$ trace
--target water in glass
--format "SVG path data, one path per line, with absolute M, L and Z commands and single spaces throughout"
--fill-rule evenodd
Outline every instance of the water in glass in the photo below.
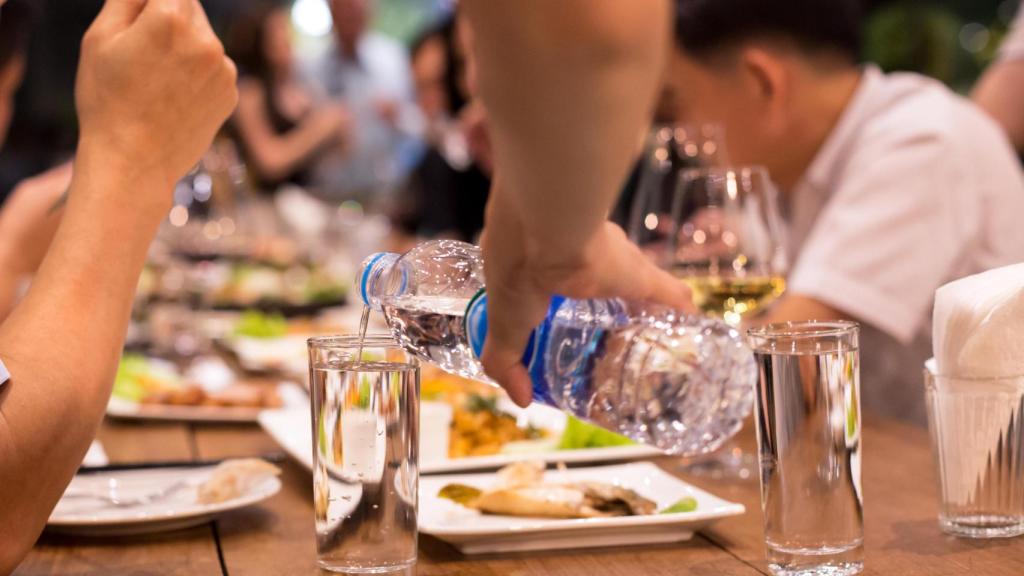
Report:
M 863 505 L 860 481 L 860 436 L 858 355 L 855 347 L 839 343 L 819 342 L 810 349 L 767 350 L 754 345 L 760 373 L 757 416 L 761 474 L 762 502 L 769 567 L 775 575 L 845 575 L 861 573 L 863 566 Z
M 355 361 L 350 357 L 326 357 L 310 365 L 313 397 L 315 521 L 319 563 L 322 567 L 334 571 L 372 573 L 400 570 L 415 564 L 417 547 L 418 370 L 414 364 L 366 359 Z M 368 342 L 363 357 L 373 356 L 373 346 Z

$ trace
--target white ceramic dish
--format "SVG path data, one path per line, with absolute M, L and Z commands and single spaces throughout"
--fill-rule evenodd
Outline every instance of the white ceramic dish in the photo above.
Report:
M 144 404 L 114 396 L 108 403 L 106 415 L 117 418 L 139 420 L 241 423 L 256 423 L 262 409 L 251 407 L 187 406 L 152 404 Z M 295 383 L 281 383 L 277 388 L 284 405 L 283 410 L 305 410 L 308 414 L 309 398 L 305 391 Z
M 419 530 L 451 544 L 466 554 L 477 554 L 680 542 L 691 539 L 693 534 L 719 519 L 745 513 L 743 505 L 724 500 L 675 478 L 648 461 L 621 465 L 570 469 L 546 472 L 546 482 L 600 481 L 627 487 L 656 502 L 660 511 L 687 497 L 697 499 L 697 508 L 693 512 L 626 517 L 575 519 L 549 519 L 486 515 L 437 496 L 441 488 L 448 484 L 457 483 L 487 489 L 495 483 L 495 474 L 453 475 L 423 477 L 420 482 Z
M 273 372 L 282 373 L 292 376 L 301 376 L 306 375 L 308 368 L 307 336 L 289 335 L 279 338 L 266 339 L 236 336 L 221 340 L 221 345 L 232 351 L 236 356 L 242 368 L 255 372 Z
M 281 481 L 275 477 L 268 477 L 238 498 L 215 504 L 201 504 L 196 501 L 197 487 L 209 477 L 215 467 L 183 469 L 136 470 L 102 473 L 80 474 L 74 478 L 49 519 L 47 527 L 52 531 L 101 536 L 140 534 L 169 531 L 201 524 L 224 512 L 248 506 L 269 498 L 281 489 Z M 105 492 L 116 486 L 117 497 L 130 498 L 152 493 L 180 481 L 184 482 L 181 487 L 151 503 L 124 507 L 115 506 L 104 500 L 80 496 L 84 492 Z
M 420 460 L 420 470 L 422 474 L 446 473 L 475 470 L 495 469 L 516 461 L 539 460 L 550 463 L 584 463 L 632 460 L 661 455 L 661 451 L 645 445 L 626 445 L 613 447 L 570 450 L 525 451 L 514 453 L 503 453 L 487 456 L 434 460 Z M 309 406 L 302 408 L 263 411 L 259 416 L 259 423 L 291 456 L 307 468 L 312 469 L 312 444 Z M 507 403 L 500 406 L 502 410 L 511 413 L 527 423 L 552 431 L 557 438 L 565 427 L 566 417 L 564 413 L 544 405 L 533 405 L 524 410 Z M 543 443 L 536 443 L 537 448 L 543 448 Z M 424 437 L 424 442 L 436 441 Z

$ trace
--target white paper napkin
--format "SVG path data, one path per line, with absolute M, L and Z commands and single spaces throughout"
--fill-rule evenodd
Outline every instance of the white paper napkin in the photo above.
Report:
M 1016 264 L 957 280 L 939 288 L 936 293 L 933 320 L 933 347 L 937 373 L 942 375 L 970 378 L 993 378 L 1024 375 L 1024 264 Z

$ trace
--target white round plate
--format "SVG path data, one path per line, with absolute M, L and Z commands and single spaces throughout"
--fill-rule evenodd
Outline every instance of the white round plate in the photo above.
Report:
M 213 504 L 202 504 L 196 501 L 197 487 L 210 477 L 214 466 L 188 469 L 137 470 L 102 473 L 79 474 L 75 477 L 48 520 L 47 529 L 52 531 L 100 536 L 129 535 L 169 531 L 202 524 L 222 513 L 251 505 L 271 497 L 281 489 L 281 481 L 270 476 L 237 498 Z M 183 480 L 183 486 L 167 496 L 151 503 L 127 507 L 117 507 L 104 500 L 85 497 L 71 497 L 76 493 L 104 491 L 114 485 L 119 496 L 128 498 L 150 493 Z

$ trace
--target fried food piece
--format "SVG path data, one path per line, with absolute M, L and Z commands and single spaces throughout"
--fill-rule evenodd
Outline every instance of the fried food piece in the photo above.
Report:
M 654 514 L 657 506 L 655 502 L 641 496 L 633 490 L 600 482 L 543 483 L 544 463 L 516 463 L 498 471 L 499 480 L 496 489 L 484 491 L 465 485 L 449 485 L 442 488 L 438 495 L 487 514 L 532 517 L 561 518 L 583 518 L 646 515 Z
M 215 468 L 210 478 L 197 488 L 197 502 L 204 504 L 209 504 L 223 502 L 240 497 L 267 479 L 280 474 L 280 469 L 264 460 L 256 458 L 234 459 L 223 462 Z

